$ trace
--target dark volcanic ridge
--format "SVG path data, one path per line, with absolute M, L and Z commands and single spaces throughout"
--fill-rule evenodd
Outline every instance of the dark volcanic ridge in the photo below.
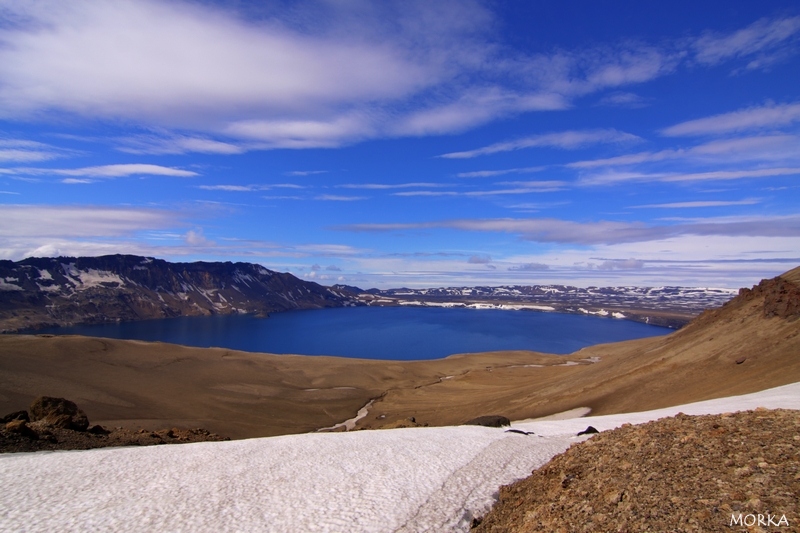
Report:
M 18 262 L 0 261 L 0 330 L 11 332 L 29 328 L 192 316 L 241 313 L 262 316 L 281 311 L 359 305 L 350 293 L 301 280 L 290 274 L 275 272 L 256 264 L 223 262 L 171 263 L 163 260 L 129 255 L 111 255 L 98 257 L 29 258 Z

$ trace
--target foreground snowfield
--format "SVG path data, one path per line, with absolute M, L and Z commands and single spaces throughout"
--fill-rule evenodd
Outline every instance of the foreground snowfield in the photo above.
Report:
M 627 422 L 640 423 L 679 413 L 710 414 L 764 407 L 800 409 L 800 382 L 754 394 L 708 401 L 648 412 L 572 419 L 514 423 L 512 427 L 537 433 L 528 437 L 499 429 L 468 426 L 309 434 L 224 442 L 208 442 L 182 445 L 0 455 L 0 531 L 263 531 L 298 532 L 332 531 L 406 532 L 467 530 L 471 519 L 489 510 L 499 486 L 523 477 L 582 438 L 573 436 L 590 425 L 605 431 Z

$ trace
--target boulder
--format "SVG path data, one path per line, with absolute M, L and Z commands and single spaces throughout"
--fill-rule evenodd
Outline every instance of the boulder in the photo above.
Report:
M 15 433 L 26 437 L 35 440 L 39 438 L 38 433 L 32 428 L 27 425 L 27 421 L 18 419 L 8 422 L 5 426 L 5 430 L 11 433 Z
M 477 425 L 489 427 L 495 427 L 497 428 L 510 425 L 510 421 L 507 417 L 499 415 L 486 415 L 478 417 L 464 423 L 464 425 Z
M 30 406 L 30 411 L 33 421 L 40 422 L 55 427 L 75 430 L 80 431 L 85 431 L 89 425 L 89 421 L 86 415 L 75 403 L 65 399 L 42 396 L 36 399 Z
M 592 426 L 588 426 L 587 429 L 582 431 L 576 434 L 579 436 L 587 434 L 595 434 L 600 432 L 597 429 Z
M 27 411 L 19 411 L 11 413 L 5 416 L 0 419 L 0 424 L 6 424 L 12 421 L 18 420 L 22 420 L 26 422 L 30 421 Z

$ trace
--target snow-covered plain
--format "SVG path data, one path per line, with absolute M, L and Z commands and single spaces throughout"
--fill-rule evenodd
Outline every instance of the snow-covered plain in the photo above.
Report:
M 751 409 L 758 407 L 800 409 L 800 382 L 754 394 L 702 402 L 648 412 L 558 420 L 528 421 L 512 424 L 514 428 L 537 433 L 527 436 L 499 429 L 469 426 L 307 434 L 235 441 L 147 447 L 0 455 L 0 531 L 176 531 L 377 532 L 466 531 L 473 516 L 481 515 L 491 507 L 499 486 L 524 477 L 581 438 L 574 435 L 590 425 L 602 431 L 628 423 L 640 423 L 679 413 L 708 414 Z

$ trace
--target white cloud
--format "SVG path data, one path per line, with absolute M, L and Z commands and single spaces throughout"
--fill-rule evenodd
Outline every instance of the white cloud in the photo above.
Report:
M 521 94 L 498 87 L 489 87 L 480 89 L 473 89 L 458 97 L 455 101 L 437 104 L 411 113 L 397 122 L 389 131 L 395 135 L 410 135 L 421 136 L 463 131 L 498 118 L 526 111 L 549 111 L 565 109 L 569 106 L 568 100 L 558 94 Z
M 730 201 L 692 201 L 652 204 L 633 206 L 630 208 L 657 208 L 670 209 L 693 208 L 722 207 L 728 206 L 753 205 L 761 203 L 761 199 L 744 199 L 746 200 Z
M 715 140 L 688 148 L 668 149 L 655 152 L 643 152 L 599 159 L 579 161 L 566 164 L 567 168 L 587 169 L 601 167 L 615 167 L 657 162 L 682 160 L 695 163 L 714 164 L 719 165 L 750 161 L 758 162 L 766 161 L 772 164 L 800 164 L 800 137 L 793 135 L 762 135 L 756 136 Z
M 598 104 L 604 106 L 631 108 L 639 108 L 649 106 L 649 100 L 634 93 L 618 91 L 608 94 L 599 100 Z
M 612 171 L 582 176 L 579 183 L 583 185 L 605 185 L 631 181 L 693 182 L 734 180 L 741 179 L 796 175 L 800 174 L 800 168 L 774 168 L 742 170 L 724 170 L 690 173 L 662 173 L 622 172 Z
M 488 264 L 492 262 L 491 257 L 487 254 L 481 254 L 479 255 L 474 255 L 469 257 L 467 262 L 470 264 Z
M 216 244 L 205 237 L 202 228 L 194 230 L 189 230 L 184 236 L 185 243 L 191 246 L 198 247 L 202 247 L 213 246 Z
M 410 182 L 412 183 L 389 184 L 368 183 L 360 184 L 342 184 L 335 186 L 340 188 L 378 190 L 386 190 L 408 188 L 418 187 L 423 188 L 434 188 L 447 186 L 445 184 L 425 182 Z
M 515 265 L 508 267 L 508 271 L 542 271 L 549 270 L 549 265 L 541 263 L 523 263 L 525 264 Z
M 669 136 L 684 136 L 721 134 L 748 130 L 783 127 L 800 121 L 800 104 L 796 104 L 770 105 L 760 106 L 688 121 L 663 129 L 662 134 Z
M 51 160 L 69 155 L 71 152 L 48 144 L 22 139 L 0 139 L 0 163 L 6 163 L 10 162 L 21 163 L 27 163 Z
M 34 175 L 50 175 L 71 176 L 93 178 L 112 178 L 132 176 L 158 176 L 181 177 L 190 177 L 199 176 L 197 172 L 151 164 L 114 164 L 108 165 L 85 167 L 72 169 L 46 168 L 26 168 L 22 167 L 7 169 L 7 173 L 11 174 Z M 86 182 L 84 181 L 74 180 L 70 183 Z
M 759 68 L 783 54 L 794 53 L 800 17 L 764 20 L 730 34 L 707 34 L 670 43 L 619 42 L 582 50 L 562 50 L 526 56 L 505 46 L 493 15 L 480 2 L 311 2 L 279 6 L 245 6 L 237 11 L 202 3 L 154 1 L 42 0 L 34 2 L 5 2 L 0 38 L 0 117 L 23 120 L 67 115 L 137 124 L 157 133 L 116 140 L 121 151 L 164 155 L 191 152 L 233 154 L 252 149 L 330 147 L 377 137 L 452 133 L 523 112 L 569 108 L 577 97 L 645 82 L 674 72 L 683 61 L 714 65 L 730 59 L 748 59 L 748 68 Z M 603 100 L 618 105 L 635 105 L 641 100 L 632 93 L 619 90 Z M 26 162 L 48 157 L 45 152 L 11 150 L 4 157 Z M 500 151 L 527 147 L 523 144 L 495 147 Z M 531 146 L 562 146 L 557 140 Z M 247 16 L 253 9 L 261 9 L 257 16 Z
M 619 270 L 642 269 L 646 265 L 644 261 L 631 258 L 632 259 L 618 260 L 607 260 L 599 264 L 597 268 L 601 270 Z
M 259 185 L 255 184 L 245 185 L 227 185 L 223 184 L 217 185 L 199 185 L 198 188 L 204 190 L 217 191 L 240 192 L 265 191 L 275 188 L 303 189 L 305 186 L 287 183 L 280 184 L 267 184 Z
M 497 170 L 488 170 L 465 172 L 456 174 L 457 177 L 464 178 L 477 178 L 492 177 L 510 174 L 520 174 L 540 172 L 548 168 L 544 166 L 538 166 L 536 167 L 530 167 L 516 168 Z
M 628 143 L 642 140 L 634 135 L 613 129 L 600 130 L 568 131 L 537 135 L 514 140 L 497 143 L 473 150 L 443 154 L 439 157 L 451 159 L 463 159 L 528 148 L 541 147 L 568 149 L 576 149 L 595 144 L 612 143 Z
M 150 154 L 154 155 L 196 153 L 223 154 L 238 154 L 247 151 L 247 145 L 240 145 L 202 137 L 196 137 L 181 135 L 169 135 L 165 136 L 151 135 L 139 135 L 130 137 L 115 139 L 118 144 L 117 149 L 122 152 L 136 154 Z
M 289 176 L 300 176 L 298 177 L 313 175 L 323 174 L 329 172 L 325 170 L 316 170 L 312 171 L 292 171 L 284 173 Z
M 129 208 L 78 206 L 0 205 L 0 214 L 5 222 L 0 227 L 0 237 L 47 237 L 52 236 L 61 237 L 118 236 L 148 229 L 155 229 L 175 225 L 178 220 L 175 214 L 166 210 Z
M 326 201 L 342 201 L 346 202 L 364 200 L 368 197 L 358 196 L 346 196 L 340 195 L 322 194 L 314 197 L 315 200 Z
M 745 68 L 750 69 L 763 68 L 782 58 L 797 52 L 797 44 L 800 33 L 800 17 L 795 17 L 763 19 L 757 21 L 745 28 L 726 34 L 708 32 L 695 40 L 692 46 L 695 52 L 694 60 L 702 64 L 715 65 L 727 60 L 734 59 L 750 58 Z
M 350 231 L 382 232 L 415 229 L 447 228 L 468 231 L 518 234 L 522 239 L 535 242 L 589 245 L 647 242 L 687 235 L 718 236 L 729 236 L 796 237 L 800 232 L 800 215 L 766 216 L 701 218 L 670 224 L 654 224 L 637 221 L 629 222 L 606 221 L 580 222 L 551 218 L 503 219 L 462 219 L 414 223 L 382 224 L 355 224 L 340 226 L 334 229 Z
M 528 182 L 507 182 L 506 184 L 519 186 L 512 188 L 471 191 L 407 191 L 392 193 L 393 196 L 410 197 L 437 197 L 442 196 L 481 197 L 507 195 L 515 195 L 558 191 L 562 189 L 565 182 L 557 181 L 530 181 Z

